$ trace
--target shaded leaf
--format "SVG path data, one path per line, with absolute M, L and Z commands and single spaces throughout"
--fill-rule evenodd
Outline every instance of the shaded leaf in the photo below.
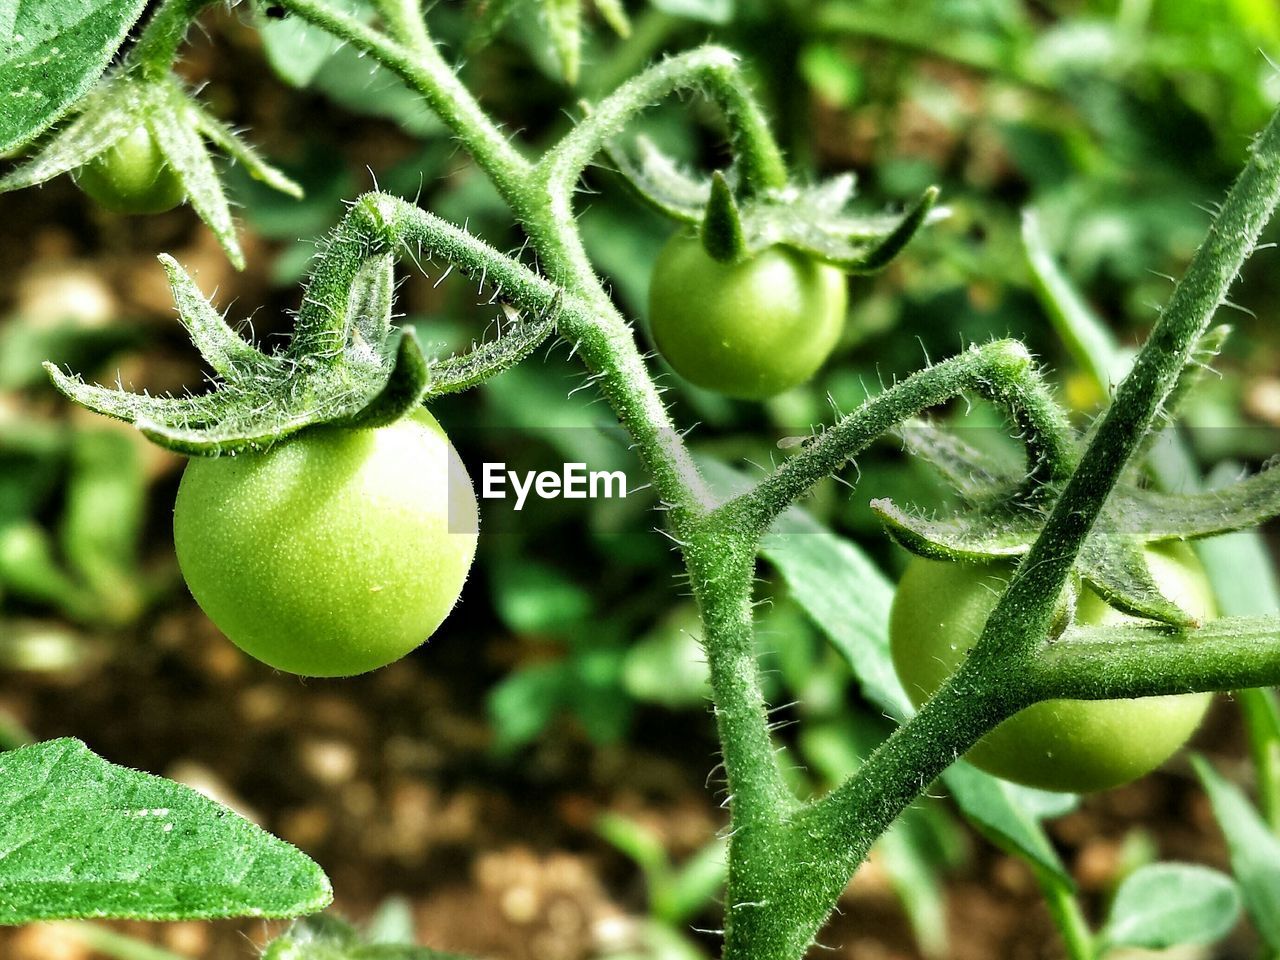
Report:
M 1074 883 L 1038 821 L 1036 802 L 1028 802 L 1028 797 L 1044 793 L 1011 784 L 981 772 L 964 761 L 960 761 L 948 768 L 942 777 L 965 816 L 1000 847 L 1033 863 L 1066 889 L 1074 889 Z M 1056 795 L 1052 800 L 1054 812 L 1064 812 L 1062 804 L 1074 805 L 1074 798 L 1069 795 Z
M 1262 939 L 1273 952 L 1280 949 L 1280 840 L 1267 826 L 1252 805 L 1238 788 L 1222 777 L 1202 757 L 1192 757 L 1195 769 L 1210 799 L 1216 819 L 1226 839 L 1233 875 L 1241 890 L 1245 907 Z

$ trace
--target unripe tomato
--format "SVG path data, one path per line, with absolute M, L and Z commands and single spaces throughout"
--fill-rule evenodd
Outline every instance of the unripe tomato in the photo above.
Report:
M 190 460 L 182 478 L 175 507 L 174 536 L 179 564 L 192 594 L 211 620 L 242 650 L 277 669 L 306 676 L 347 676 L 370 671 L 400 658 L 424 642 L 447 616 L 459 595 L 476 551 L 477 502 L 466 470 L 441 427 L 427 411 L 420 410 L 393 424 L 375 429 L 313 428 L 263 453 Z
M 649 318 L 652 335 L 661 354 L 680 375 L 694 384 L 737 398 L 764 399 L 808 381 L 830 354 L 842 332 L 847 304 L 846 278 L 838 269 L 782 247 L 771 247 L 739 263 L 723 263 L 709 256 L 697 236 L 679 232 L 666 243 L 654 266 L 649 297 Z
M 981 739 L 965 757 L 985 771 L 1011 781 L 1048 790 L 1083 792 L 1107 789 L 1141 777 L 1168 759 L 1195 731 L 1212 699 L 1209 693 L 1108 701 L 1052 700 L 1032 705 L 1009 718 Z M 956 669 L 978 638 L 1013 568 L 1008 563 L 964 564 L 913 558 L 899 584 L 890 616 L 891 651 L 895 668 L 914 704 L 923 703 Z M 1191 549 L 1180 542 L 1149 547 L 1146 554 L 1151 573 L 1164 594 L 1200 620 L 1216 615 L 1210 586 Z M 1086 586 L 1079 597 L 1074 622 L 1086 625 L 1140 622 L 1114 609 Z
M 142 124 L 78 170 L 75 175 L 78 186 L 102 206 L 117 212 L 133 214 L 159 213 L 173 208 L 184 200 L 185 190 L 179 177 L 166 161 L 152 133 Z

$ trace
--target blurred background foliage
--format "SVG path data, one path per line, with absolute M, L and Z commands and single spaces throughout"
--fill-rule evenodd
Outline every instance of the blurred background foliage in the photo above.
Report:
M 761 405 L 731 402 L 665 374 L 671 404 L 700 454 L 751 472 L 778 455 L 778 443 L 849 409 L 886 382 L 967 344 L 1005 335 L 1024 339 L 1051 370 L 1062 397 L 1085 424 L 1106 398 L 1063 341 L 1027 262 L 1023 211 L 1034 210 L 1051 257 L 1123 346 L 1138 343 L 1207 225 L 1252 136 L 1280 100 L 1280 7 L 1273 0 L 646 0 L 623 7 L 540 0 L 437 3 L 429 13 L 435 35 L 463 62 L 462 77 L 510 130 L 532 146 L 565 132 L 581 98 L 595 99 L 660 55 L 712 39 L 741 51 L 799 178 L 858 174 L 861 200 L 871 210 L 909 201 L 934 182 L 949 213 L 881 276 L 853 279 L 849 321 L 842 345 L 814 382 Z M 207 668 L 208 646 L 223 642 L 200 620 L 176 577 L 168 521 L 180 463 L 127 432 L 71 409 L 53 393 L 39 360 L 57 362 L 157 391 L 200 387 L 202 380 L 151 256 L 169 251 L 196 273 L 198 283 L 262 342 L 287 329 L 315 239 L 338 221 L 345 200 L 374 185 L 414 200 L 507 250 L 523 238 L 494 192 L 456 144 L 396 79 L 309 26 L 256 13 L 245 2 L 205 18 L 180 68 L 307 191 L 300 202 L 230 171 L 250 267 L 231 270 L 185 208 L 143 221 L 97 211 L 66 180 L 0 200 L 0 707 L 44 738 L 63 731 L 69 720 L 42 691 L 178 671 L 186 685 Z M 590 852 L 610 864 L 608 893 L 632 918 L 562 955 L 685 959 L 704 955 L 715 939 L 690 930 L 716 926 L 718 819 L 706 806 L 693 837 L 653 826 L 654 806 L 701 805 L 702 778 L 715 761 L 695 615 L 658 517 L 641 489 L 627 498 L 487 510 L 477 566 L 460 607 L 410 668 L 428 674 L 467 719 L 432 733 L 481 758 L 449 769 L 521 797 L 594 797 L 588 817 L 532 801 L 532 847 Z M 945 494 L 892 442 L 858 460 L 855 488 L 828 482 L 806 508 L 815 524 L 812 553 L 779 554 L 761 566 L 760 652 L 798 788 L 818 791 L 843 777 L 891 727 L 862 697 L 839 641 L 823 624 L 821 605 L 852 588 L 842 543 L 880 570 L 873 587 L 886 597 L 904 557 L 888 545 L 867 501 L 892 496 L 942 508 Z M 1014 946 L 1040 939 L 1020 913 L 1001 860 L 980 852 L 945 803 L 914 807 L 882 843 L 873 866 L 909 929 L 866 956 L 1042 956 Z M 568 460 L 641 475 L 608 413 L 561 345 L 434 411 L 477 471 L 486 460 L 545 470 Z M 1222 459 L 1257 465 L 1278 450 L 1280 273 L 1264 252 L 1246 268 L 1234 336 L 1183 412 L 1191 454 L 1205 471 Z M 650 265 L 671 227 L 632 198 L 605 165 L 590 170 L 578 203 L 591 256 L 643 337 Z M 1166 848 L 1189 789 L 1186 772 L 1152 777 L 1136 794 L 1148 824 L 1102 803 L 1094 817 L 1118 819 L 1103 867 L 1075 858 L 1076 881 L 1101 906 L 1129 872 Z M 476 306 L 476 290 L 428 269 L 406 273 L 398 305 L 426 342 L 452 350 L 483 334 L 493 309 Z M 727 160 L 712 113 L 696 100 L 658 105 L 639 130 L 691 165 L 707 168 Z M 550 756 L 571 743 L 581 765 L 638 750 L 670 759 L 665 801 L 639 801 Z M 947 916 L 975 917 L 945 892 L 948 876 L 1009 883 L 1011 921 L 966 944 Z M 271 822 L 296 807 L 217 768 Z M 952 410 L 953 417 L 993 444 L 1004 428 L 980 405 Z M 1210 724 L 1207 747 L 1238 755 L 1239 735 L 1228 721 Z M 252 689 L 270 673 L 257 665 L 226 667 L 226 684 Z M 552 957 L 527 937 L 488 949 L 501 956 Z M 1077 852 L 1091 848 L 1070 814 L 1052 838 Z M 1224 858 L 1212 823 L 1201 814 L 1199 847 L 1207 860 Z M 330 684 L 272 686 L 293 698 Z

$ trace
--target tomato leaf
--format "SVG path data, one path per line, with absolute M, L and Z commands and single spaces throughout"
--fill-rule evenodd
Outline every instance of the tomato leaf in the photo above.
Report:
M 1203 866 L 1180 863 L 1158 863 L 1140 868 L 1127 877 L 1116 893 L 1100 940 L 1109 947 L 1127 946 L 1153 950 L 1162 950 L 1181 945 L 1203 945 L 1215 942 L 1231 931 L 1240 916 L 1241 899 L 1238 887 L 1229 876 Z
M 0 923 L 19 924 L 43 919 L 108 918 L 167 920 L 230 917 L 291 917 L 320 910 L 331 901 L 331 886 L 319 867 L 301 852 L 189 788 L 167 780 L 107 763 L 78 741 L 64 738 L 0 754 Z
M 952 765 L 942 776 L 961 810 L 974 825 L 998 846 L 1027 860 L 1043 870 L 1066 889 L 1074 889 L 1074 883 L 1039 822 L 1040 816 L 1064 814 L 1075 805 L 1075 796 L 1068 794 L 1050 794 L 1015 785 L 983 773 L 963 760 Z
M 97 81 L 146 7 L 146 0 L 29 0 L 14 4 L 15 16 L 0 33 L 0 75 L 4 75 L 4 105 L 0 112 L 0 155 L 29 143 L 66 113 Z
M 423 947 L 372 942 L 349 925 L 330 916 L 321 916 L 299 922 L 287 933 L 271 943 L 262 954 L 262 960 L 469 960 L 456 954 L 446 953 Z
M 1243 894 L 1245 908 L 1263 940 L 1272 951 L 1280 950 L 1280 840 L 1266 825 L 1253 806 L 1239 789 L 1224 778 L 1202 757 L 1193 757 L 1193 764 L 1211 802 L 1215 816 L 1226 839 L 1233 874 Z

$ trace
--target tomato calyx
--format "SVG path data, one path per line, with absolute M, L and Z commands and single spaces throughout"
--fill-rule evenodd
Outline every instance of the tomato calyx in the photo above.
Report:
M 289 196 L 302 197 L 302 188 L 266 161 L 232 129 L 208 111 L 175 75 L 151 77 L 124 68 L 105 78 L 72 118 L 39 151 L 0 178 L 0 193 L 39 184 L 65 173 L 84 178 L 86 191 L 110 208 L 129 213 L 150 213 L 168 209 L 185 199 L 212 230 L 232 263 L 238 268 L 245 266 L 229 204 L 210 154 L 215 150 L 240 164 L 252 177 Z M 139 163 L 152 165 L 151 177 L 137 177 Z M 141 131 L 143 140 L 130 144 Z
M 946 213 L 935 209 L 939 189 L 930 186 L 904 213 L 870 214 L 848 210 L 855 193 L 853 175 L 841 175 L 813 185 L 786 184 L 777 188 L 757 187 L 748 191 L 736 164 L 707 178 L 693 177 L 645 137 L 638 137 L 631 151 L 614 142 L 607 147 L 610 158 L 629 186 L 641 199 L 669 218 L 697 228 L 709 255 L 723 262 L 738 262 L 778 245 L 852 274 L 873 273 L 885 267 L 899 254 L 922 227 Z
M 336 233 L 308 288 L 291 343 L 279 352 L 264 353 L 234 330 L 172 257 L 161 256 L 181 319 L 199 351 L 216 373 L 216 390 L 201 395 L 151 396 L 91 384 L 46 362 L 45 367 L 56 387 L 74 401 L 94 411 L 132 423 L 157 445 L 191 456 L 213 456 L 263 450 L 306 427 L 323 424 L 371 428 L 396 422 L 433 397 L 468 389 L 528 356 L 554 330 L 560 306 L 558 295 L 542 313 L 528 317 L 502 303 L 506 315 L 500 336 L 453 357 L 428 358 L 412 331 L 393 326 L 394 264 L 399 245 L 374 234 L 372 225 L 388 211 L 379 205 L 403 203 L 375 194 L 360 200 Z
M 1280 469 L 1265 469 L 1226 488 L 1197 493 L 1165 493 L 1142 485 L 1139 472 L 1132 473 L 1114 489 L 1075 561 L 1076 575 L 1106 602 L 1126 614 L 1182 627 L 1200 626 L 1194 615 L 1166 596 L 1152 576 L 1145 557 L 1148 546 L 1208 537 L 1255 526 L 1280 514 Z M 910 552 L 928 559 L 974 563 L 1020 559 L 1040 536 L 1059 492 L 1052 482 L 1029 486 L 1020 464 L 1006 464 L 979 452 L 935 425 L 916 421 L 900 431 L 909 450 L 934 467 L 958 495 L 963 505 L 951 515 L 937 517 L 885 497 L 870 504 L 891 537 Z

